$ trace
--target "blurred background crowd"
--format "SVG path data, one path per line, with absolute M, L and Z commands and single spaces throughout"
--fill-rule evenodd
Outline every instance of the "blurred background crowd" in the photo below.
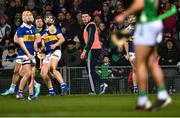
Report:
M 17 28 L 22 24 L 21 13 L 25 10 L 30 10 L 33 14 L 35 18 L 39 17 L 43 18 L 44 15 L 51 13 L 56 17 L 56 26 L 61 28 L 62 33 L 65 38 L 65 41 L 61 47 L 63 53 L 61 61 L 59 62 L 59 66 L 84 66 L 85 62 L 79 59 L 84 46 L 83 35 L 84 26 L 81 18 L 81 11 L 86 10 L 90 12 L 92 16 L 92 21 L 94 21 L 98 27 L 100 40 L 102 44 L 102 53 L 99 59 L 99 65 L 103 65 L 101 64 L 108 60 L 103 58 L 108 58 L 110 65 L 115 66 L 127 66 L 131 64 L 125 59 L 125 49 L 116 47 L 111 43 L 111 39 L 110 35 L 115 26 L 114 26 L 113 22 L 114 16 L 118 13 L 120 13 L 130 5 L 133 0 L 0 0 L 0 68 L 13 68 L 15 62 L 10 60 L 5 59 L 17 57 L 16 46 L 13 41 L 13 37 Z M 180 60 L 180 0 L 160 0 L 159 9 L 159 14 L 163 13 L 169 10 L 173 4 L 177 6 L 178 13 L 164 20 L 163 19 L 164 26 L 163 35 L 163 39 L 162 43 L 158 46 L 159 62 L 162 65 L 176 65 Z M 130 16 L 120 27 L 125 27 L 129 25 L 134 16 Z

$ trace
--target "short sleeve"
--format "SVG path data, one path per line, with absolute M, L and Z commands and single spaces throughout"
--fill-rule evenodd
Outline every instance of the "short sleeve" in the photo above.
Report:
M 56 32 L 57 35 L 62 33 L 61 29 L 60 28 L 56 28 L 57 31 Z
M 17 30 L 17 34 L 18 38 L 23 38 L 23 32 L 22 28 L 18 28 Z

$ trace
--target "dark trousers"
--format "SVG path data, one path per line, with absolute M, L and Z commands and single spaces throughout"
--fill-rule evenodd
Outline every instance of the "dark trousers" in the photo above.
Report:
M 99 76 L 96 72 L 96 71 L 95 67 L 97 66 L 99 58 L 101 53 L 101 49 L 91 49 L 88 53 L 87 64 L 86 68 L 87 68 L 89 80 L 90 82 L 92 92 L 95 92 L 94 82 L 92 81 L 95 81 L 99 83 L 100 84 L 104 83 L 103 82 Z

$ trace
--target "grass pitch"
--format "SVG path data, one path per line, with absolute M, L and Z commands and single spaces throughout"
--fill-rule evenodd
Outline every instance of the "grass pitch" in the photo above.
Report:
M 135 110 L 135 104 L 137 96 L 138 95 L 126 94 L 121 94 L 119 95 L 98 95 L 94 96 L 84 95 L 80 95 L 60 96 L 58 95 L 53 97 L 49 96 L 39 96 L 39 100 L 35 101 L 28 101 L 27 99 L 24 101 L 20 101 L 15 98 L 15 96 L 11 96 L 3 97 L 5 96 L 0 96 L 0 116 L 17 116 L 15 117 L 24 116 L 74 116 L 87 117 L 85 116 L 91 117 L 95 116 L 99 117 L 100 116 L 104 117 L 113 116 L 127 116 L 125 117 L 134 116 L 149 116 L 147 117 L 154 116 L 180 116 L 180 94 L 176 94 L 172 95 L 171 96 L 173 100 L 173 103 L 168 106 L 168 107 L 156 112 L 140 112 Z M 150 98 L 153 102 L 155 99 L 155 95 L 150 95 Z

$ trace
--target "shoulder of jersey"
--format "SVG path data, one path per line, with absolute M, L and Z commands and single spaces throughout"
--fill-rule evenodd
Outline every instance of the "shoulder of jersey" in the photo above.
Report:
M 25 27 L 22 23 L 20 26 L 20 28 L 24 28 Z

